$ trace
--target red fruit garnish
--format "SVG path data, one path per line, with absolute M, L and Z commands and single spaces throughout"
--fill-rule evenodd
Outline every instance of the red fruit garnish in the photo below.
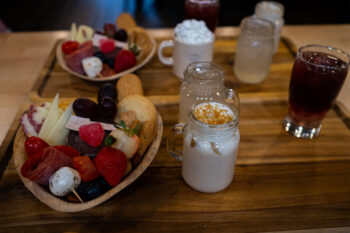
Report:
M 111 76 L 115 74 L 116 74 L 114 70 L 110 68 L 107 64 L 103 64 L 103 68 L 101 72 L 100 72 L 103 77 L 106 77 Z
M 100 174 L 93 163 L 89 156 L 79 156 L 74 158 L 73 159 L 73 164 L 74 168 L 78 171 L 83 181 L 86 182 L 93 180 L 99 177 L 100 175 Z
M 49 146 L 45 141 L 38 137 L 34 136 L 31 136 L 33 137 L 29 137 L 25 142 L 24 145 L 27 156 L 30 157 L 34 155 L 36 153 L 40 151 L 44 148 L 49 147 Z
M 135 66 L 136 62 L 136 58 L 133 52 L 123 49 L 125 50 L 122 50 L 116 55 L 115 60 L 114 69 L 116 73 L 118 73 L 134 66 Z
M 79 127 L 79 135 L 81 139 L 89 145 L 94 147 L 98 147 L 102 142 L 104 138 L 105 134 L 104 130 L 101 124 L 99 123 L 90 123 L 92 124 L 83 125 Z
M 80 153 L 74 148 L 70 146 L 64 145 L 55 145 L 57 146 L 52 146 L 57 149 L 63 153 L 71 157 L 72 158 L 79 156 L 80 156 Z
M 78 51 L 79 43 L 76 41 L 69 40 L 69 41 L 64 42 L 62 45 L 62 52 L 67 55 L 72 53 L 76 51 L 77 49 Z
M 99 41 L 100 47 L 100 49 L 102 53 L 107 53 L 112 52 L 115 48 L 115 41 L 112 39 L 102 39 Z
M 123 176 L 127 167 L 127 161 L 126 157 L 122 151 L 112 148 L 108 147 L 104 147 L 97 155 L 94 160 L 94 162 L 97 168 L 100 173 L 104 178 L 108 184 L 112 186 L 116 186 L 119 183 Z

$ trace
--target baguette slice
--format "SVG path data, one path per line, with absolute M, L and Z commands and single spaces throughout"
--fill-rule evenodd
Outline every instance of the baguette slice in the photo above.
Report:
M 123 76 L 118 80 L 116 88 L 117 88 L 118 96 L 118 100 L 120 101 L 126 97 L 130 95 L 139 95 L 143 96 L 144 94 L 141 81 L 140 80 L 137 75 L 133 74 L 128 74 Z

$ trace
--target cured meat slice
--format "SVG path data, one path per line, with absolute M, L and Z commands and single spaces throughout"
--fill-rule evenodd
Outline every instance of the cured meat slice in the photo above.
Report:
M 85 58 L 93 56 L 93 52 L 94 53 L 92 41 L 87 41 L 81 44 L 80 43 L 78 50 L 70 54 L 65 57 L 65 62 L 69 68 L 70 68 L 74 71 L 81 74 L 84 74 L 84 70 L 82 64 L 82 60 Z
M 73 162 L 71 157 L 65 154 L 59 150 L 53 147 L 47 147 L 32 156 L 22 165 L 21 170 L 21 175 L 39 184 L 43 185 L 48 186 L 50 176 L 56 172 L 60 168 L 66 166 L 73 167 Z

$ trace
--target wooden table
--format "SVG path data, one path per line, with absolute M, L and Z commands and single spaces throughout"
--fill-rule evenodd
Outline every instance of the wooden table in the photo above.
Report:
M 167 155 L 164 140 L 152 165 L 137 181 L 105 203 L 90 210 L 77 213 L 61 213 L 50 209 L 38 201 L 22 184 L 11 161 L 11 149 L 7 149 L 17 125 L 11 123 L 21 105 L 29 102 L 29 93 L 52 47 L 57 39 L 65 36 L 67 32 L 48 32 L 46 33 L 24 33 L 0 35 L 0 96 L 3 100 L 0 105 L 0 133 L 2 145 L 0 149 L 1 158 L 0 167 L 4 172 L 0 184 L 0 232 L 107 232 L 111 231 L 130 232 L 282 232 L 295 233 L 335 232 L 350 232 L 350 143 L 350 131 L 335 112 L 331 111 L 324 123 L 323 134 L 317 140 L 311 141 L 298 140 L 281 131 L 280 123 L 286 113 L 286 95 L 282 93 L 276 96 L 272 92 L 266 95 L 256 94 L 248 91 L 243 95 L 240 127 L 241 133 L 240 149 L 233 183 L 225 190 L 216 194 L 205 194 L 194 191 L 184 183 L 181 177 L 181 164 Z M 321 43 L 333 45 L 346 50 L 350 48 L 350 25 L 335 26 L 286 26 L 282 34 L 293 41 L 297 47 L 306 43 Z M 177 104 L 162 104 L 157 107 L 164 120 L 164 136 L 177 120 Z M 348 80 L 339 98 L 346 107 L 350 104 L 350 100 Z M 157 37 L 169 37 L 170 30 L 151 30 L 152 34 Z M 219 32 L 233 36 L 238 34 L 237 28 L 222 28 Z

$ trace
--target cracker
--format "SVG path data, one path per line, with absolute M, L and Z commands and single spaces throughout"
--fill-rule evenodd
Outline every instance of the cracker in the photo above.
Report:
M 129 74 L 122 76 L 118 81 L 116 86 L 118 94 L 118 100 L 120 101 L 129 95 L 144 95 L 144 94 L 141 81 L 140 80 L 137 75 L 133 74 Z

